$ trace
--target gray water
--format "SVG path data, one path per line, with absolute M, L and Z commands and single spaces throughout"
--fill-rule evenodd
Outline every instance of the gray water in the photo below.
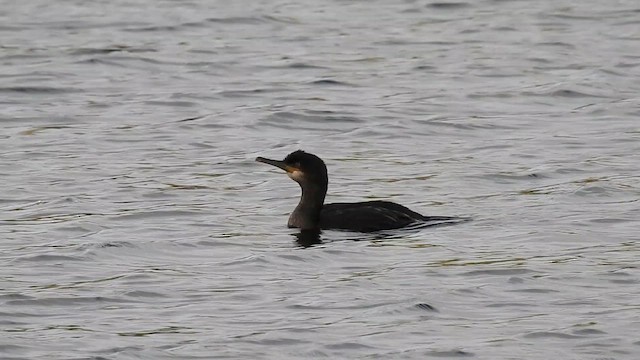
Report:
M 475 359 L 640 359 L 640 23 L 640 4 L 635 0 L 601 1 L 254 1 L 29 1 L 0 1 L 0 359 L 362 359 L 466 358 Z M 325 159 L 330 171 L 329 201 L 394 200 L 424 214 L 470 216 L 474 221 L 454 226 L 366 235 L 325 230 L 319 245 L 303 248 L 285 222 L 299 195 L 299 187 L 277 169 L 253 161 L 256 156 L 279 158 L 300 147 Z

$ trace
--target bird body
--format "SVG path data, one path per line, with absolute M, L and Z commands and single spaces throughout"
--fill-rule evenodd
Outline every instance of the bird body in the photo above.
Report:
M 387 201 L 371 201 L 351 203 L 338 203 L 324 204 L 328 183 L 327 169 L 323 161 L 315 155 L 299 150 L 290 154 L 282 161 L 257 157 L 256 161 L 261 162 L 278 167 L 286 171 L 290 178 L 297 182 L 302 190 L 301 200 L 290 216 L 288 223 L 289 227 L 305 230 L 322 230 L 330 229 L 363 232 L 371 232 L 403 228 L 413 224 L 422 223 L 426 225 L 434 225 L 446 223 L 457 222 L 464 219 L 455 217 L 435 216 L 425 216 L 399 204 Z
M 362 232 L 370 232 L 402 228 L 421 222 L 446 221 L 454 220 L 457 218 L 439 216 L 435 217 L 425 216 L 413 211 L 402 205 L 393 202 L 376 200 L 378 201 L 372 201 L 353 203 L 333 203 L 324 205 L 320 214 L 320 229 L 335 229 L 348 230 Z

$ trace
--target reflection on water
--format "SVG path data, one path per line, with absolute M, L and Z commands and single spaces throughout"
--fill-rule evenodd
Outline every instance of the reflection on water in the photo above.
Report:
M 322 231 L 316 230 L 302 230 L 294 235 L 296 239 L 297 244 L 304 248 L 323 243 L 320 237 Z

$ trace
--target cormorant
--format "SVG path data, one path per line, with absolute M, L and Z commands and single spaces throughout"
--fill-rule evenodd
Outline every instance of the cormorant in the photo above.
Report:
M 346 230 L 360 232 L 370 232 L 402 228 L 411 225 L 419 225 L 429 226 L 460 222 L 463 218 L 440 216 L 425 216 L 413 211 L 402 205 L 387 201 L 372 201 L 352 203 L 340 203 L 324 204 L 328 183 L 327 169 L 323 160 L 313 154 L 298 150 L 291 153 L 282 161 L 258 157 L 254 160 L 285 170 L 288 176 L 300 185 L 302 191 L 302 195 L 298 205 L 290 216 L 288 222 L 289 227 L 304 230 L 318 230 L 329 229 Z

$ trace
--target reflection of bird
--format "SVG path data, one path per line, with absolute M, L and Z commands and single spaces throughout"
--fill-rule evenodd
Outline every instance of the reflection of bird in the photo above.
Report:
M 315 155 L 299 150 L 290 154 L 282 161 L 257 157 L 256 161 L 275 166 L 286 171 L 288 176 L 299 184 L 302 190 L 302 195 L 299 203 L 288 220 L 288 226 L 305 230 L 319 229 L 334 229 L 367 232 L 395 229 L 422 222 L 425 226 L 459 222 L 466 219 L 453 217 L 433 216 L 424 216 L 396 203 L 385 201 L 372 201 L 353 203 L 342 203 L 324 204 L 328 183 L 327 169 L 323 161 Z

